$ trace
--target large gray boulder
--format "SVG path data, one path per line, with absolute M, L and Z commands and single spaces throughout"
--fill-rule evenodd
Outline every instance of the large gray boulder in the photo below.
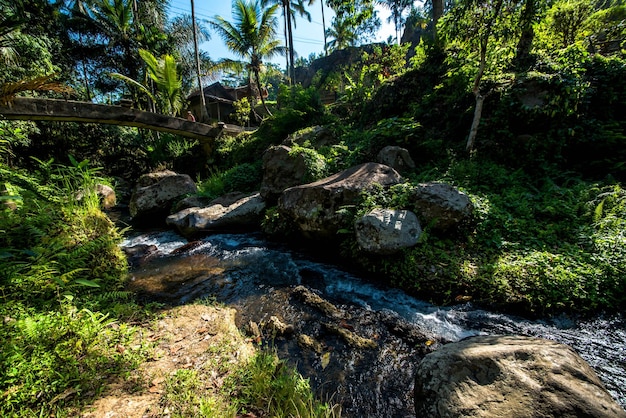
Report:
M 378 186 L 388 187 L 401 181 L 400 175 L 393 169 L 387 166 L 375 163 L 366 163 L 349 169 L 313 183 L 292 187 L 284 191 L 278 201 L 278 210 L 284 215 L 293 220 L 305 237 L 326 239 L 334 237 L 339 229 L 351 226 L 351 215 L 342 210 L 345 206 L 356 205 L 361 201 L 361 192 L 371 190 Z
M 377 154 L 377 162 L 391 167 L 400 173 L 404 174 L 415 168 L 415 164 L 410 155 L 407 149 L 397 146 L 386 146 Z
M 167 215 L 172 207 L 173 202 L 188 194 L 192 194 L 197 192 L 197 188 L 190 176 L 166 170 L 164 171 L 142 175 L 139 180 L 132 193 L 129 206 L 130 213 L 133 218 L 140 218 L 157 215 Z
M 474 208 L 468 196 L 451 185 L 439 182 L 422 183 L 414 188 L 410 198 L 410 204 L 419 218 L 427 224 L 435 229 L 444 231 L 454 228 L 471 217 Z
M 246 197 L 225 205 L 219 203 L 215 203 L 203 208 L 197 207 L 188 208 L 167 217 L 166 221 L 167 225 L 174 227 L 182 234 L 186 236 L 195 236 L 201 233 L 209 231 L 226 230 L 246 230 L 259 228 L 266 205 L 259 193 Z
M 292 155 L 290 147 L 283 145 L 268 148 L 263 155 L 262 166 L 263 177 L 260 189 L 261 196 L 268 201 L 275 201 L 285 189 L 308 182 L 307 178 L 308 166 L 304 156 L 299 154 Z
M 422 231 L 418 220 L 415 213 L 405 210 L 379 209 L 375 209 L 355 222 L 356 239 L 361 249 L 371 253 L 382 255 L 395 253 L 402 249 L 411 247 L 417 244 Z
M 286 140 L 281 144 L 291 147 L 295 145 L 317 149 L 324 146 L 328 146 L 336 143 L 336 139 L 329 128 L 318 125 L 300 130 L 288 136 Z
M 626 417 L 626 412 L 614 401 L 590 366 L 568 346 L 549 340 L 517 336 L 478 336 L 456 343 L 449 344 L 426 356 L 418 366 L 415 385 L 416 416 L 433 417 L 561 417 Z

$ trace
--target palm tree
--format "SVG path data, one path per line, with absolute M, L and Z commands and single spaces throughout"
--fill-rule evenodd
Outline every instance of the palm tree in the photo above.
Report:
M 357 35 L 354 30 L 351 24 L 348 20 L 335 17 L 330 28 L 327 31 L 327 36 L 333 39 L 328 42 L 328 47 L 332 50 L 339 50 L 355 44 L 357 39 Z
M 200 57 L 198 45 L 198 34 L 196 26 L 195 9 L 194 4 L 194 0 L 190 0 L 191 2 L 191 12 L 192 24 L 193 36 L 194 52 L 198 85 L 201 101 L 201 108 L 199 118 L 200 121 L 204 121 L 207 115 L 205 98 L 203 93 L 202 80 L 200 66 Z
M 158 102 L 161 97 L 161 106 L 165 112 L 173 116 L 180 113 L 183 104 L 182 85 L 181 78 L 178 73 L 177 64 L 175 58 L 167 53 L 160 58 L 156 58 L 150 51 L 140 49 L 139 54 L 147 66 L 146 71 L 149 78 L 156 86 L 158 92 L 158 97 L 155 97 L 147 86 L 135 80 L 118 73 L 112 73 L 111 76 L 122 80 L 142 91 L 154 102 Z
M 196 51 L 193 35 L 192 15 L 183 15 L 171 19 L 166 30 L 171 50 L 177 51 L 179 66 L 183 80 L 183 91 L 188 93 L 198 88 L 197 72 Z M 205 73 L 207 73 L 207 67 L 213 64 L 207 52 L 198 50 L 201 80 L 202 85 L 206 83 Z M 202 20 L 196 19 L 196 42 L 200 44 L 210 39 L 210 35 L 207 27 L 202 24 Z
M 393 21 L 394 23 L 396 35 L 396 39 L 398 46 L 400 43 L 400 36 L 399 31 L 403 21 L 402 15 L 404 11 L 412 6 L 413 2 L 412 0 L 378 0 L 378 3 L 387 8 L 391 11 L 388 21 Z
M 277 39 L 276 27 L 277 23 L 276 13 L 279 5 L 275 4 L 265 10 L 259 0 L 250 1 L 242 0 L 236 0 L 233 6 L 234 23 L 230 23 L 221 16 L 217 16 L 209 23 L 224 41 L 226 45 L 232 52 L 248 62 L 248 70 L 254 74 L 257 87 L 265 110 L 270 115 L 272 114 L 267 107 L 261 86 L 260 75 L 264 59 L 273 57 L 284 52 L 284 48 Z
M 320 0 L 321 8 L 322 23 L 324 38 L 324 48 L 325 54 L 327 57 L 328 53 L 328 45 L 327 38 L 326 25 L 324 7 L 324 0 Z M 309 0 L 309 6 L 313 4 L 315 0 Z
M 132 0 L 95 0 L 87 12 L 90 19 L 100 31 L 108 40 L 108 45 L 111 50 L 119 49 L 121 54 L 121 70 L 125 72 L 130 78 L 136 78 L 138 74 L 137 61 L 135 53 L 138 45 L 133 35 L 134 29 L 134 17 L 133 4 Z
M 26 20 L 17 14 L 12 7 L 14 4 L 10 2 L 2 0 L 0 3 L 0 9 L 4 11 L 0 16 L 0 62 L 6 65 L 15 62 L 17 55 L 14 48 L 15 41 L 14 38 L 17 34 L 20 28 L 26 24 Z
M 303 0 L 262 0 L 261 4 L 264 8 L 269 4 L 274 3 L 280 5 L 283 10 L 284 26 L 285 46 L 288 52 L 287 56 L 287 64 L 286 68 L 290 80 L 293 80 L 295 70 L 294 67 L 294 57 L 295 53 L 293 43 L 293 28 L 295 28 L 296 14 L 306 18 L 310 23 L 311 19 L 311 15 L 306 9 Z M 308 5 L 312 4 L 312 0 L 310 0 Z

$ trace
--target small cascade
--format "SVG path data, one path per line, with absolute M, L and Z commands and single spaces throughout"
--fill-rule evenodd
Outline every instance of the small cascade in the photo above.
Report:
M 415 370 L 422 357 L 446 343 L 481 334 L 513 334 L 546 338 L 570 345 L 594 368 L 612 395 L 622 406 L 626 406 L 626 323 L 621 316 L 582 321 L 566 317 L 534 321 L 477 309 L 469 303 L 446 308 L 438 307 L 411 297 L 396 289 L 386 289 L 367 282 L 334 266 L 316 262 L 278 245 L 268 243 L 260 235 L 248 234 L 235 235 L 221 234 L 190 242 L 172 232 L 154 232 L 127 238 L 121 246 L 135 257 L 130 286 L 140 297 L 175 304 L 184 304 L 200 298 L 209 298 L 238 309 L 238 326 L 253 337 L 276 349 L 280 357 L 287 359 L 307 378 L 318 395 L 342 404 L 344 416 L 403 417 L 414 415 L 412 390 Z M 143 259 L 132 249 L 146 249 Z

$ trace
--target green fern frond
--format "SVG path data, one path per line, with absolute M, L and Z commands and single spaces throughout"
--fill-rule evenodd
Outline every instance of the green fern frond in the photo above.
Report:
M 594 210 L 593 221 L 595 223 L 599 222 L 602 219 L 604 204 L 606 200 L 607 199 L 603 199 L 596 207 Z

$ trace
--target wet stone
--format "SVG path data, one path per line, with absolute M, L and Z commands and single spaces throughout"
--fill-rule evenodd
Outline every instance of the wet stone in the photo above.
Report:
M 269 337 L 273 339 L 277 337 L 289 337 L 294 333 L 294 329 L 293 325 L 282 322 L 279 318 L 275 316 L 271 316 L 268 322 L 264 325 L 264 329 L 269 333 Z
M 298 345 L 303 348 L 311 350 L 320 355 L 323 351 L 323 347 L 321 343 L 312 337 L 308 335 L 304 334 L 300 334 L 297 338 Z
M 340 310 L 332 304 L 304 286 L 298 286 L 294 289 L 293 294 L 304 303 L 308 305 L 318 309 L 328 316 L 338 318 L 343 317 L 343 316 Z
M 323 325 L 327 331 L 331 333 L 339 336 L 345 340 L 347 344 L 355 348 L 360 349 L 368 349 L 377 348 L 377 344 L 373 340 L 359 336 L 354 332 L 344 327 L 333 324 L 327 324 L 327 323 Z

